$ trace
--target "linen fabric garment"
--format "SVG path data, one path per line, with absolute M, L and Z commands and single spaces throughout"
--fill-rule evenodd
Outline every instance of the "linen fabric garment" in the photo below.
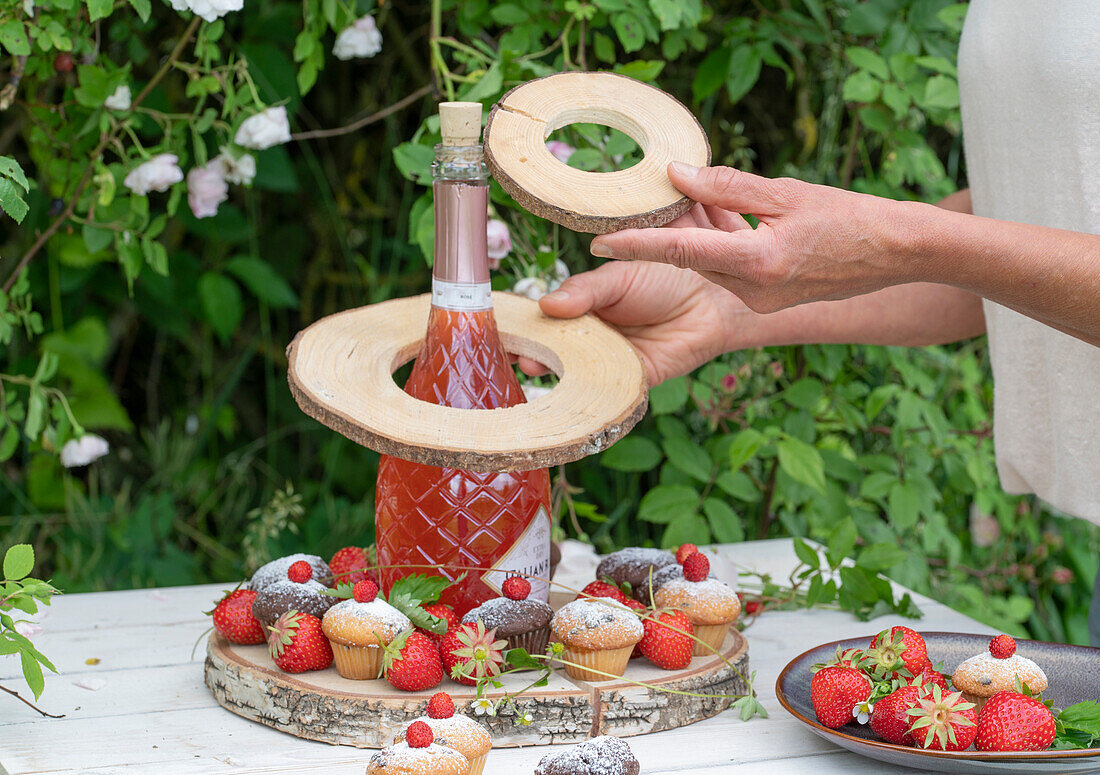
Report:
M 958 63 L 965 155 L 975 215 L 1100 235 L 1100 0 L 972 0 L 963 30 Z M 984 305 L 994 380 L 994 439 L 1001 484 L 1010 493 L 1034 493 L 1061 511 L 1100 524 L 1100 349 L 986 299 Z

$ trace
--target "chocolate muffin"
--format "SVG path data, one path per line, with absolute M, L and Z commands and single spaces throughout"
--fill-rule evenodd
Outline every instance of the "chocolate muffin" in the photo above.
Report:
M 627 744 L 619 738 L 610 736 L 599 736 L 562 751 L 548 754 L 541 759 L 535 770 L 535 775 L 639 775 L 640 765 Z
M 257 595 L 252 607 L 253 614 L 265 629 L 274 624 L 278 617 L 290 610 L 308 613 L 320 618 L 340 599 L 323 593 L 328 587 L 312 579 L 302 583 L 292 581 L 284 576 L 283 580 L 267 584 L 263 588 Z
M 273 560 L 260 567 L 253 575 L 248 588 L 260 593 L 268 585 L 287 580 L 287 574 L 291 565 L 298 561 L 305 561 L 310 565 L 312 572 L 312 580 L 326 586 L 332 586 L 333 573 L 325 560 L 319 556 L 300 553 L 296 553 Z
M 463 624 L 481 621 L 485 628 L 496 630 L 496 636 L 507 641 L 509 648 L 523 648 L 529 653 L 537 654 L 545 651 L 548 642 L 553 612 L 549 605 L 542 601 L 529 598 L 525 596 L 519 599 L 510 599 L 506 597 L 494 598 L 469 611 L 462 619 Z M 530 587 L 529 583 L 526 589 L 529 593 Z
M 606 576 L 610 578 L 618 585 L 629 582 L 632 595 L 641 602 L 647 602 L 635 591 L 643 587 L 648 587 L 651 569 L 654 574 L 660 569 L 669 566 L 679 567 L 673 554 L 663 550 L 652 548 L 631 547 L 613 553 L 605 557 L 597 567 L 596 575 L 598 579 Z

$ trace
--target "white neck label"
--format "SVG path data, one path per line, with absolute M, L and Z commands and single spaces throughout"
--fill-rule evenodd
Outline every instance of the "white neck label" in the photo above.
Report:
M 433 278 L 432 283 L 432 305 L 438 308 L 452 310 L 467 311 L 492 309 L 491 288 L 490 283 L 452 283 Z

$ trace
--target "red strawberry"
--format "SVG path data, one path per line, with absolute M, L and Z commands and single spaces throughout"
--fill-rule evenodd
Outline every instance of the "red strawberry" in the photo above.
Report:
M 334 659 L 330 643 L 322 631 L 320 619 L 310 614 L 291 610 L 281 615 L 271 627 L 268 642 L 270 654 L 278 667 L 288 673 L 296 673 L 327 669 Z
M 354 546 L 347 546 L 338 550 L 329 562 L 329 566 L 334 574 L 334 585 L 347 584 L 354 584 L 360 581 L 368 579 L 378 582 L 374 575 L 367 569 L 370 564 L 370 560 L 364 549 Z
M 697 552 L 688 556 L 683 563 L 683 574 L 685 579 L 696 582 L 705 580 L 709 574 L 710 570 L 710 563 L 706 556 L 699 552 Z
M 405 691 L 422 691 L 436 686 L 443 680 L 443 668 L 438 648 L 431 639 L 420 633 L 410 630 L 400 635 L 384 648 L 383 665 L 383 673 L 388 682 L 396 688 Z
M 842 649 L 838 646 L 833 660 L 816 664 L 811 667 L 811 670 L 815 672 L 825 667 L 839 666 L 859 669 L 859 665 L 863 652 L 855 648 Z
M 375 600 L 379 591 L 379 586 L 372 580 L 367 579 L 356 582 L 353 588 L 353 597 L 356 602 L 364 603 L 368 603 Z
M 486 630 L 483 623 L 479 621 L 474 623 L 460 624 L 451 628 L 443 638 L 439 647 L 442 662 L 448 676 L 460 683 L 467 685 L 476 685 L 478 679 L 496 677 L 505 663 L 504 652 L 507 648 L 507 641 L 497 639 L 495 629 Z
M 642 612 L 648 610 L 646 606 L 633 598 L 627 598 L 624 604 L 629 608 L 635 611 Z M 639 658 L 643 656 L 640 647 L 640 642 L 634 646 L 631 655 L 631 659 Z
M 304 583 L 310 580 L 313 575 L 313 570 L 309 563 L 303 560 L 295 562 L 289 566 L 287 573 L 288 578 L 292 581 L 298 583 Z
M 520 576 L 513 576 L 506 579 L 502 585 L 502 592 L 504 597 L 515 601 L 526 599 L 531 590 L 531 585 L 528 580 Z
M 685 543 L 679 547 L 676 553 L 676 562 L 682 565 L 685 559 L 692 554 L 699 551 L 697 545 L 690 543 Z
M 964 700 L 961 692 L 945 693 L 939 685 L 934 685 L 930 692 L 918 698 L 916 707 L 909 709 L 908 714 L 912 723 L 909 732 L 918 746 L 928 749 L 951 751 L 962 751 L 970 747 L 977 734 L 977 717 L 974 704 Z
M 606 597 L 614 599 L 619 602 L 625 604 L 627 597 L 618 587 L 608 581 L 600 580 L 596 580 L 585 586 L 578 598 L 587 597 Z
M 432 615 L 444 620 L 446 628 L 445 633 L 435 633 L 417 626 L 416 631 L 426 636 L 439 648 L 446 632 L 459 624 L 459 619 L 453 609 L 444 603 L 435 603 L 422 605 L 423 610 Z
M 921 672 L 915 676 L 911 683 L 922 688 L 925 693 L 931 692 L 933 688 L 937 686 L 944 692 L 949 691 L 950 687 L 945 676 L 934 668 L 930 662 L 927 661 Z
M 898 678 L 911 678 L 921 673 L 928 661 L 926 644 L 921 636 L 912 629 L 902 626 L 895 626 L 888 630 L 884 630 L 875 636 L 865 654 L 861 667 L 879 679 L 892 680 Z
M 405 741 L 410 748 L 424 748 L 432 744 L 434 740 L 434 734 L 430 726 L 426 723 L 422 721 L 413 721 L 405 731 Z
M 994 657 L 1000 659 L 1007 659 L 1013 655 L 1016 651 L 1016 644 L 1013 638 L 1005 634 L 1001 634 L 990 640 L 989 647 L 990 654 Z
M 431 718 L 436 719 L 451 718 L 454 714 L 455 708 L 454 703 L 450 695 L 445 692 L 439 692 L 432 696 L 429 701 L 427 708 L 426 715 Z
M 916 742 L 909 731 L 912 725 L 908 711 L 916 707 L 921 691 L 919 687 L 911 685 L 905 685 L 874 703 L 870 721 L 871 729 L 880 737 L 890 743 L 912 747 Z
M 463 659 L 455 655 L 455 651 L 463 647 L 458 638 L 458 633 L 465 628 L 461 625 L 450 628 L 441 638 L 438 647 L 444 672 L 449 677 L 458 683 L 469 686 L 474 686 L 478 683 L 473 677 L 460 675 L 456 676 L 453 672 L 453 668 L 463 663 Z
M 665 610 L 646 617 L 642 620 L 644 631 L 643 639 L 636 645 L 642 655 L 655 665 L 666 670 L 677 670 L 686 668 L 690 663 L 695 643 L 693 639 L 693 626 L 690 620 L 683 612 L 676 610 Z
M 1050 746 L 1055 736 L 1055 720 L 1050 710 L 1039 700 L 1014 691 L 1003 691 L 995 694 L 986 702 L 978 716 L 976 747 L 984 751 L 1043 751 Z
M 811 681 L 810 691 L 811 699 L 818 720 L 824 725 L 834 730 L 853 720 L 853 708 L 868 699 L 872 690 L 871 682 L 863 673 L 856 669 L 848 667 L 833 666 L 824 668 L 815 673 Z
M 247 589 L 238 589 L 227 593 L 211 612 L 215 629 L 228 640 L 233 643 L 243 645 L 256 645 L 266 642 L 266 634 L 261 624 L 252 613 L 252 605 L 257 595 L 255 591 Z

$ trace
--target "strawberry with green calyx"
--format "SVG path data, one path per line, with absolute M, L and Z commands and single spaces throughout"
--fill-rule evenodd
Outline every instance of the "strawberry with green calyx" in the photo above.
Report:
M 276 665 L 285 672 L 296 673 L 325 669 L 330 666 L 333 660 L 331 645 L 321 629 L 321 621 L 316 616 L 292 610 L 281 615 L 269 629 L 268 641 L 269 651 Z
M 909 710 L 916 707 L 921 694 L 920 686 L 906 685 L 897 689 L 875 702 L 870 720 L 870 725 L 873 732 L 886 741 L 897 745 L 914 746 L 916 741 L 909 731 L 912 725 L 909 714 Z
M 628 593 L 624 593 L 623 589 L 614 583 L 610 578 L 605 576 L 586 585 L 576 599 L 605 597 L 613 599 L 621 603 L 625 604 L 628 599 Z
M 862 650 L 854 648 L 843 649 L 837 645 L 835 656 L 832 661 L 817 663 L 811 666 L 811 671 L 815 672 L 825 667 L 836 666 L 858 668 L 863 655 Z
M 383 660 L 383 674 L 387 681 L 394 687 L 403 691 L 422 691 L 436 686 L 443 680 L 443 668 L 438 648 L 429 637 L 408 629 L 384 647 Z
M 877 680 L 892 680 L 900 678 L 910 679 L 922 672 L 927 661 L 927 647 L 922 637 L 912 629 L 902 626 L 895 626 L 890 629 L 881 631 L 872 641 L 869 648 L 865 650 L 860 666 Z
M 241 645 L 256 645 L 264 643 L 267 637 L 262 625 L 252 612 L 252 605 L 258 593 L 254 590 L 238 588 L 227 592 L 211 611 L 205 613 L 213 617 L 214 628 L 230 642 Z
M 677 670 L 686 668 L 691 662 L 695 641 L 693 637 L 694 631 L 691 620 L 680 610 L 664 610 L 654 612 L 642 618 L 644 633 L 637 646 L 643 656 L 658 667 L 667 670 Z
M 334 581 L 336 585 L 347 584 L 353 585 L 360 581 L 368 579 L 377 582 L 377 577 L 368 569 L 372 563 L 367 551 L 361 547 L 353 546 L 346 546 L 336 551 L 328 564 L 334 575 Z
M 495 630 L 486 630 L 482 621 L 463 624 L 447 632 L 440 645 L 440 653 L 444 669 L 454 681 L 467 685 L 476 685 L 481 678 L 498 676 L 505 661 L 503 651 L 507 646 L 507 641 L 496 639 Z
M 922 671 L 912 679 L 912 683 L 923 688 L 926 692 L 931 691 L 933 687 L 939 687 L 942 691 L 947 692 L 952 689 L 947 678 L 939 668 L 934 666 L 930 663 L 926 663 Z
M 867 701 L 871 694 L 872 688 L 870 680 L 860 670 L 850 667 L 832 666 L 822 668 L 813 675 L 810 688 L 811 702 L 818 720 L 826 727 L 836 729 L 853 720 L 853 709 Z
M 1039 699 L 1020 692 L 1004 691 L 995 694 L 985 702 L 979 714 L 975 744 L 978 749 L 984 751 L 1039 751 L 1048 749 L 1056 737 L 1057 727 L 1055 719 L 1049 707 Z
M 441 643 L 446 632 L 457 626 L 461 621 L 451 606 L 439 602 L 425 604 L 421 607 L 427 614 L 445 622 L 445 631 L 441 633 L 434 632 L 430 630 L 418 627 L 417 630 L 431 639 L 438 647 Z
M 918 697 L 917 705 L 907 711 L 912 724 L 908 731 L 918 746 L 926 749 L 950 751 L 962 751 L 970 747 L 978 733 L 975 704 L 964 700 L 961 692 L 944 692 L 939 685 L 932 685 L 931 691 Z

